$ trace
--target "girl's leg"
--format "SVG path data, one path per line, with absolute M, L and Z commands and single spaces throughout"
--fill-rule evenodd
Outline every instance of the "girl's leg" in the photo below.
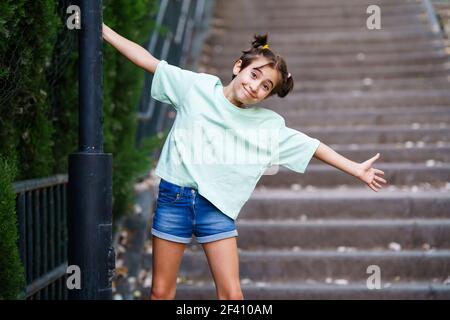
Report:
M 175 299 L 177 275 L 182 258 L 186 245 L 184 244 L 166 240 L 153 236 L 152 237 L 152 284 L 150 300 L 170 300 Z
M 223 300 L 244 300 L 240 285 L 239 272 L 239 262 L 236 237 L 228 238 L 203 244 L 203 248 L 205 252 L 214 279 L 218 299 Z

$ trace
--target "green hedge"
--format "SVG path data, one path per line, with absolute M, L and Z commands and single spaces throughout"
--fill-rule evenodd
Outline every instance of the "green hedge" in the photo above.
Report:
M 45 66 L 52 51 L 53 45 L 51 39 L 55 36 L 57 18 L 55 14 L 53 1 L 29 1 L 7 0 L 0 3 L 0 29 L 2 41 L 0 41 L 0 81 L 2 89 L 0 93 L 0 154 L 7 156 L 17 149 L 18 171 L 17 179 L 19 180 L 31 177 L 41 177 L 51 174 L 54 161 L 51 155 L 51 148 L 50 141 L 55 133 L 48 117 L 49 105 L 47 99 L 48 86 L 45 73 Z
M 0 267 L 6 266 L 0 277 L 0 298 L 17 297 L 24 282 L 16 248 L 12 245 L 17 239 L 15 208 L 10 186 L 13 181 L 44 177 L 59 173 L 66 173 L 68 168 L 68 155 L 78 150 L 78 31 L 67 29 L 65 23 L 68 16 L 65 11 L 68 5 L 77 3 L 76 1 L 52 0 L 31 1 L 27 0 L 5 0 L 0 2 L 0 85 L 0 155 L 3 159 L 0 168 L 1 185 L 0 192 L 1 213 L 0 226 L 2 237 L 0 249 Z M 145 72 L 130 62 L 105 42 L 103 56 L 103 74 L 104 152 L 113 154 L 113 219 L 131 212 L 133 207 L 133 183 L 153 166 L 152 151 L 161 147 L 164 137 L 149 137 L 138 147 L 134 145 L 137 125 L 136 114 Z M 152 18 L 157 9 L 158 0 L 103 0 L 103 21 L 119 33 L 144 46 L 154 26 Z M 10 278 L 15 273 L 18 279 Z
M 0 156 L 0 209 L 0 233 L 1 237 L 0 246 L 0 300 L 7 299 L 19 299 L 21 294 L 20 289 L 24 287 L 25 281 L 23 267 L 20 262 L 17 244 L 18 235 L 17 226 L 17 221 L 15 212 L 15 193 L 11 186 L 17 174 L 16 162 L 13 154 L 10 154 L 10 161 Z

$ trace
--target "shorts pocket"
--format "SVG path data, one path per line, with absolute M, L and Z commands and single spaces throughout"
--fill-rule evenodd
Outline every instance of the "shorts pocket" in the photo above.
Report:
M 172 192 L 165 190 L 160 190 L 158 194 L 157 202 L 159 203 L 163 203 L 168 204 L 177 202 L 181 197 L 181 193 L 179 192 Z

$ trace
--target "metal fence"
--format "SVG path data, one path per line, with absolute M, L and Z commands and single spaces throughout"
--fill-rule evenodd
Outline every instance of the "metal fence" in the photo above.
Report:
M 18 217 L 19 243 L 20 257 L 24 267 L 27 286 L 23 289 L 26 299 L 67 299 L 66 279 L 67 257 L 67 185 L 68 179 L 67 175 L 56 175 L 47 178 L 21 181 L 13 183 L 13 187 L 16 193 L 16 210 Z
M 432 7 L 437 17 L 437 23 L 438 23 L 441 30 L 443 36 L 446 41 L 446 48 L 450 48 L 450 42 L 449 44 L 450 34 L 450 0 L 431 0 Z M 424 0 L 427 1 L 431 1 L 429 0 Z
M 431 0 L 422 0 L 422 3 L 424 7 L 427 14 L 427 18 L 431 29 L 433 33 L 440 34 L 441 34 L 441 28 L 439 24 L 437 16 L 432 4 Z
M 197 61 L 200 54 L 202 45 L 205 39 L 211 15 L 214 8 L 215 0 L 161 0 L 159 10 L 156 19 L 156 27 L 148 42 L 147 50 L 158 59 L 165 60 L 169 63 L 180 67 L 195 71 L 197 67 Z M 147 73 L 145 81 L 143 92 L 139 106 L 138 121 L 139 121 L 136 139 L 138 144 L 144 138 L 162 132 L 171 125 L 173 118 L 173 114 L 168 105 L 159 102 L 151 98 L 150 93 L 153 75 Z M 162 35 L 161 28 L 162 26 L 165 34 Z

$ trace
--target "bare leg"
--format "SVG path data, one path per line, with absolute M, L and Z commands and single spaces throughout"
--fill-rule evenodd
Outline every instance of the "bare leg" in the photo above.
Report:
M 152 286 L 150 300 L 171 300 L 175 298 L 176 288 L 176 283 L 177 275 L 182 258 L 186 245 L 181 243 L 174 242 L 166 240 L 153 236 L 152 237 L 152 267 L 153 265 L 152 274 Z
M 239 261 L 236 237 L 228 238 L 203 244 L 203 248 L 207 257 L 208 261 L 214 279 L 218 299 L 223 300 L 243 300 L 243 296 L 240 285 L 239 272 Z

